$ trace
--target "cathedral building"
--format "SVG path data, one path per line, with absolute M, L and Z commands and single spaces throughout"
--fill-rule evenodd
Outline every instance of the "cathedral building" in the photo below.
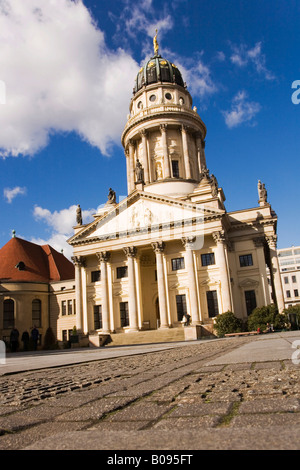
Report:
M 182 328 L 185 314 L 190 315 L 190 328 L 196 332 L 200 325 L 211 327 L 216 316 L 228 311 L 245 320 L 255 307 L 276 302 L 280 312 L 285 308 L 276 249 L 277 216 L 268 202 L 264 185 L 258 181 L 258 202 L 253 208 L 231 212 L 226 211 L 224 193 L 215 176 L 208 169 L 205 152 L 206 127 L 193 104 L 192 98 L 176 65 L 161 56 L 156 41 L 154 55 L 140 70 L 136 76 L 129 114 L 121 138 L 127 165 L 128 196 L 117 204 L 114 190 L 110 188 L 107 202 L 88 225 L 81 222 L 80 208 L 73 236 L 68 241 L 73 248 L 75 271 L 76 326 L 84 335 L 122 333 Z M 63 328 L 57 321 L 57 335 L 61 338 Z M 268 283 L 269 271 L 271 275 L 271 295 Z

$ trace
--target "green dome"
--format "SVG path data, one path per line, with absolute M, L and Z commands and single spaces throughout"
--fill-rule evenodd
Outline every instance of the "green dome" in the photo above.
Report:
M 142 67 L 137 75 L 134 89 L 134 93 L 138 92 L 142 87 L 155 83 L 159 83 L 163 82 L 174 83 L 182 87 L 185 87 L 181 74 L 176 65 L 163 58 L 159 55 L 155 55 Z

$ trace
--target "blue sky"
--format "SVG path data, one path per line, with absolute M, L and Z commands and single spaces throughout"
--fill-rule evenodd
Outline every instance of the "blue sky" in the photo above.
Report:
M 216 177 L 225 194 L 227 212 L 258 206 L 257 180 L 264 182 L 268 192 L 268 199 L 278 216 L 278 248 L 300 244 L 299 200 L 300 106 L 292 102 L 292 83 L 300 78 L 299 50 L 300 40 L 300 2 L 295 0 L 172 0 L 143 0 L 136 2 L 125 0 L 51 0 L 0 0 L 0 212 L 1 218 L 0 247 L 6 243 L 15 229 L 17 236 L 40 243 L 49 243 L 69 256 L 71 252 L 65 241 L 72 234 L 75 223 L 75 205 L 81 204 L 84 224 L 89 222 L 98 207 L 107 201 L 108 188 L 113 187 L 119 199 L 127 194 L 125 156 L 119 139 L 125 125 L 136 73 L 153 52 L 152 40 L 157 27 L 161 55 L 175 63 L 181 71 L 199 114 L 207 127 L 206 154 L 208 168 Z

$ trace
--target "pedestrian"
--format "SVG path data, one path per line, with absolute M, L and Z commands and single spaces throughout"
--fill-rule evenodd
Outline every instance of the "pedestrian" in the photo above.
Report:
M 23 345 L 23 350 L 26 351 L 29 349 L 29 338 L 30 340 L 29 334 L 27 330 L 25 330 L 22 334 L 21 341 L 22 339 Z
M 31 336 L 33 343 L 33 349 L 36 350 L 37 350 L 37 345 L 39 337 L 39 332 L 35 325 L 34 326 L 33 330 L 32 328 Z
M 11 350 L 12 352 L 16 352 L 18 348 L 19 344 L 19 331 L 14 327 L 11 332 L 10 336 L 10 340 Z

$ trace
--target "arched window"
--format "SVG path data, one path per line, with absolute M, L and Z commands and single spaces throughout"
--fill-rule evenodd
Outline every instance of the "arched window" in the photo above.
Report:
M 14 301 L 11 299 L 5 299 L 3 303 L 3 329 L 10 329 L 14 328 L 15 324 L 14 319 Z
M 34 299 L 32 302 L 32 325 L 34 325 L 38 328 L 42 327 L 41 326 L 41 301 L 38 299 Z

